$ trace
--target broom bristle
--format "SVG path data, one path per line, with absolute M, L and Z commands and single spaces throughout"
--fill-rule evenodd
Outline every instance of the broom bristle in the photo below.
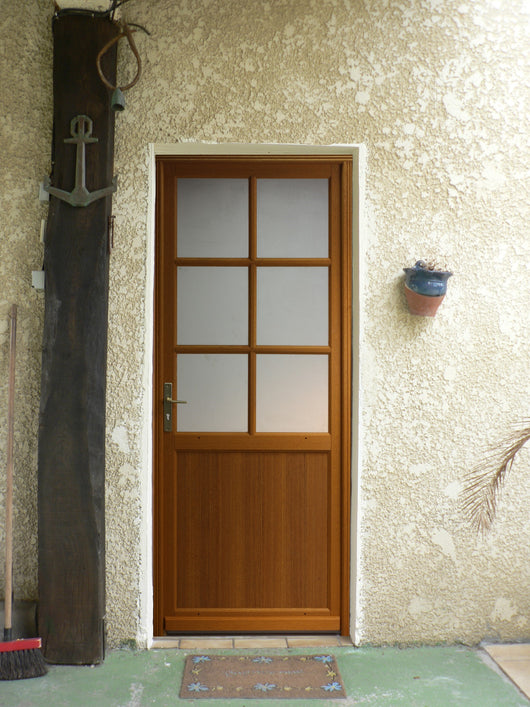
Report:
M 40 650 L 40 639 L 24 639 L 22 640 L 0 643 L 0 680 L 9 680 L 24 679 L 38 677 L 45 675 L 48 671 L 47 666 Z

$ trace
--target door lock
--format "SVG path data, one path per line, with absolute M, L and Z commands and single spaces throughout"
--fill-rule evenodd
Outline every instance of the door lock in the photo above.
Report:
M 172 398 L 172 383 L 166 382 L 163 387 L 163 413 L 164 417 L 163 426 L 164 432 L 172 432 L 173 404 L 186 404 L 188 401 L 180 400 L 176 400 Z

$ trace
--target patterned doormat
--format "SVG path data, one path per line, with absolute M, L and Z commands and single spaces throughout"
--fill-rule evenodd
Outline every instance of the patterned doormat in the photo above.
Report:
M 235 656 L 219 656 L 195 655 L 187 657 L 184 672 L 180 694 L 181 699 L 239 698 L 299 699 L 345 698 L 346 694 L 334 656 L 323 655 L 267 656 L 243 655 Z

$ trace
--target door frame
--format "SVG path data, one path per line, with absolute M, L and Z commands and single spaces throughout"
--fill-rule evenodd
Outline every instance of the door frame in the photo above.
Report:
M 149 144 L 149 195 L 146 291 L 146 335 L 145 348 L 146 354 L 144 370 L 146 415 L 144 430 L 143 460 L 148 473 L 143 477 L 142 502 L 142 532 L 144 559 L 141 569 L 140 614 L 141 633 L 145 636 L 149 646 L 153 637 L 154 595 L 154 505 L 153 492 L 154 470 L 153 379 L 155 343 L 154 339 L 155 275 L 155 241 L 156 155 L 167 155 L 211 156 L 218 155 L 244 156 L 261 155 L 318 155 L 327 156 L 346 155 L 352 157 L 353 168 L 352 173 L 351 254 L 351 321 L 355 323 L 351 328 L 351 472 L 347 480 L 348 493 L 343 495 L 349 521 L 342 529 L 344 554 L 342 565 L 349 575 L 342 584 L 349 595 L 344 597 L 345 605 L 349 605 L 349 632 L 355 644 L 357 639 L 358 596 L 357 592 L 358 576 L 358 527 L 359 519 L 358 496 L 359 441 L 358 437 L 359 417 L 359 347 L 360 313 L 359 301 L 360 279 L 359 258 L 362 229 L 362 205 L 364 194 L 365 150 L 363 145 L 337 145 L 325 146 L 278 144 L 263 145 L 243 144 L 231 144 L 182 143 L 173 145 Z

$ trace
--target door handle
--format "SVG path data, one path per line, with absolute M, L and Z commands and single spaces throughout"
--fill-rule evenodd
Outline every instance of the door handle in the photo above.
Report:
M 168 382 L 165 382 L 163 388 L 163 417 L 164 415 L 163 426 L 164 432 L 172 432 L 173 404 L 186 404 L 188 401 L 180 400 L 174 400 L 172 397 L 172 383 Z

